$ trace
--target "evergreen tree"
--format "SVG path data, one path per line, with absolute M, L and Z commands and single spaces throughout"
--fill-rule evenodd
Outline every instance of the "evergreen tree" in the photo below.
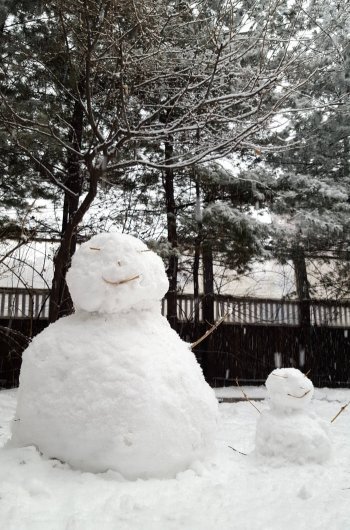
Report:
M 63 204 L 61 244 L 55 259 L 55 270 L 51 301 L 50 319 L 55 320 L 59 314 L 71 310 L 65 283 L 65 274 L 76 245 L 79 226 L 97 194 L 99 185 L 106 179 L 119 185 L 124 179 L 120 176 L 131 167 L 155 169 L 163 175 L 168 226 L 168 242 L 175 256 L 177 244 L 175 188 L 184 178 L 186 168 L 243 149 L 252 149 L 251 141 L 281 107 L 292 92 L 306 82 L 301 66 L 310 56 L 310 39 L 291 43 L 298 30 L 294 12 L 299 3 L 294 1 L 287 7 L 279 0 L 272 6 L 264 3 L 199 1 L 191 4 L 145 0 L 136 4 L 121 0 L 80 0 L 72 4 L 65 0 L 50 0 L 30 10 L 25 4 L 16 2 L 3 28 L 4 44 L 1 57 L 0 133 L 5 140 L 8 154 L 17 153 L 21 162 L 15 171 L 27 190 L 35 183 L 43 197 L 45 193 L 61 197 Z M 176 291 L 177 264 L 174 257 L 169 266 L 172 292 Z M 12 167 L 7 158 L 3 164 L 9 176 Z
M 273 206 L 274 211 L 285 219 L 283 225 L 278 227 L 276 236 L 277 242 L 276 247 L 284 249 L 282 258 L 289 254 L 307 257 L 318 257 L 328 260 L 338 257 L 341 261 L 349 259 L 350 166 L 349 149 L 350 128 L 348 124 L 350 65 L 350 50 L 347 37 L 349 28 L 350 8 L 347 3 L 330 3 L 315 1 L 310 4 L 305 21 L 306 27 L 318 37 L 318 55 L 305 67 L 310 71 L 314 69 L 316 60 L 320 69 L 311 82 L 306 84 L 289 102 L 288 123 L 281 131 L 267 140 L 272 143 L 285 141 L 285 149 L 267 154 L 267 160 L 279 169 L 275 189 L 276 199 Z M 343 283 L 343 278 L 333 276 L 333 283 Z M 345 272 L 349 269 L 346 265 L 337 267 L 339 271 Z M 325 276 L 325 283 L 329 282 L 329 277 Z

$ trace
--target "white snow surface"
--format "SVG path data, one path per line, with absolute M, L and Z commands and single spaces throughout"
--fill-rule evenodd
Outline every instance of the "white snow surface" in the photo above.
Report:
M 315 396 L 310 405 L 310 410 L 330 425 L 334 448 L 332 458 L 323 464 L 309 463 L 302 465 L 287 462 L 275 467 L 269 459 L 254 457 L 252 453 L 258 412 L 247 402 L 219 404 L 219 421 L 216 433 L 216 452 L 199 464 L 171 479 L 157 479 L 126 481 L 116 471 L 96 474 L 74 470 L 56 460 L 44 458 L 34 447 L 0 448 L 0 514 L 1 528 L 12 530 L 210 530 L 216 528 L 223 530 L 348 530 L 350 518 L 350 413 L 347 408 L 332 425 L 330 421 L 350 398 L 350 389 L 316 389 Z M 17 390 L 0 391 L 0 446 L 9 438 L 10 422 L 15 410 Z M 252 398 L 265 395 L 265 387 L 243 387 L 246 394 Z M 223 389 L 216 389 L 217 395 L 244 396 L 237 386 Z M 262 411 L 267 409 L 267 402 L 255 402 Z M 249 454 L 245 457 L 228 446 Z
M 101 472 L 111 469 L 130 479 L 157 477 L 172 477 L 204 458 L 213 450 L 217 416 L 217 401 L 212 390 L 205 381 L 200 367 L 194 355 L 161 314 L 159 300 L 167 281 L 163 264 L 153 252 L 138 252 L 148 248 L 130 235 L 98 235 L 81 247 L 73 261 L 69 276 L 69 286 L 79 310 L 73 315 L 60 319 L 35 337 L 23 355 L 16 415 L 12 425 L 12 445 L 22 446 L 35 445 L 45 456 L 58 459 L 84 471 Z M 105 276 L 112 282 L 117 282 L 137 273 L 142 274 L 142 279 L 121 284 L 106 284 L 99 279 Z M 117 314 L 118 300 L 123 309 Z
M 160 257 L 148 249 L 144 243 L 130 235 L 119 233 L 103 233 L 93 237 L 79 247 L 72 260 L 72 265 L 67 274 L 67 282 L 75 308 L 91 312 L 108 313 L 116 313 L 133 307 L 138 309 L 150 306 L 152 301 L 159 301 L 166 293 L 168 289 L 168 282 L 163 263 Z

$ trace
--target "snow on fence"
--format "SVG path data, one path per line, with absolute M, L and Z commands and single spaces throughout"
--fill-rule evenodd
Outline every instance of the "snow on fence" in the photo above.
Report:
M 268 299 L 241 298 L 229 296 L 217 295 L 214 301 L 214 316 L 215 320 L 227 313 L 226 323 L 239 324 L 295 326 L 300 325 L 300 305 L 298 301 L 292 301 Z M 26 318 L 41 319 L 47 319 L 49 312 L 49 290 L 39 289 L 20 289 L 0 288 L 0 319 L 22 319 Z M 312 300 L 310 304 L 310 320 L 312 325 L 320 326 L 350 328 L 350 302 L 328 301 L 329 300 L 320 301 Z M 183 321 L 193 321 L 195 310 L 195 302 L 192 295 L 178 295 L 178 320 Z M 198 301 L 199 320 L 203 321 L 201 300 Z M 162 312 L 165 316 L 167 312 L 166 298 L 162 302 Z
M 228 313 L 225 322 L 235 324 L 275 325 L 288 326 L 296 326 L 300 325 L 300 302 L 295 300 L 258 299 L 256 298 L 242 298 L 229 296 L 217 295 L 214 300 L 214 319 L 216 320 Z M 344 302 L 324 300 L 324 301 L 314 300 L 310 302 L 310 320 L 311 324 L 316 326 L 339 327 L 350 327 L 350 302 Z M 184 321 L 191 321 L 194 319 L 195 307 L 193 296 L 189 295 L 178 295 L 178 319 Z M 201 300 L 200 299 L 198 304 L 199 314 L 199 321 L 203 321 Z M 162 312 L 166 315 L 166 300 L 162 301 Z
M 293 301 L 287 302 L 276 300 L 236 299 L 231 300 L 219 300 L 215 301 L 214 310 L 217 316 L 229 313 L 226 322 L 248 324 L 273 325 L 299 325 L 299 303 Z
M 35 290 L 19 288 L 15 289 L 0 288 L 0 318 L 7 319 L 21 319 L 25 318 L 42 319 L 47 319 L 49 312 L 49 300 L 50 290 L 36 289 Z
M 350 326 L 350 302 L 345 302 L 341 303 L 334 301 L 313 301 L 310 306 L 311 318 L 311 325 L 325 326 L 348 327 Z

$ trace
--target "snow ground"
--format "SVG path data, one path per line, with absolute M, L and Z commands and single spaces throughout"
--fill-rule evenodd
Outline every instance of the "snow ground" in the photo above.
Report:
M 255 427 L 258 414 L 249 402 L 220 403 L 220 421 L 217 433 L 217 452 L 210 460 L 178 475 L 171 480 L 126 481 L 116 473 L 93 474 L 76 471 L 57 461 L 44 459 L 33 447 L 14 449 L 0 448 L 0 529 L 13 530 L 215 530 L 350 530 L 350 412 L 347 408 L 331 426 L 333 439 L 333 458 L 325 464 L 283 465 L 241 454 L 232 450 L 229 445 L 242 452 L 250 453 L 254 446 Z M 310 409 L 329 421 L 350 398 L 350 390 L 317 389 Z M 0 391 L 0 445 L 4 444 L 9 436 L 9 423 L 15 411 L 16 390 Z M 215 390 L 218 397 L 240 397 L 241 391 L 233 387 Z M 253 398 L 264 397 L 265 389 L 261 387 L 244 387 L 245 392 Z M 268 405 L 263 401 L 257 401 L 256 405 L 261 409 Z

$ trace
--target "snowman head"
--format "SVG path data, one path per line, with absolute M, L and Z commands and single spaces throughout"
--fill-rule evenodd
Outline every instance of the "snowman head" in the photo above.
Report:
M 72 263 L 67 275 L 67 282 L 74 305 L 77 310 L 102 313 L 116 313 L 133 308 L 138 309 L 144 309 L 152 306 L 164 296 L 168 289 L 168 282 L 163 263 L 160 257 L 148 249 L 146 245 L 135 237 L 120 233 L 103 233 L 98 235 L 81 245 L 72 258 Z
M 279 369 L 276 369 L 271 372 L 266 381 L 266 385 L 271 402 L 272 407 L 279 410 L 299 410 L 304 408 L 312 399 L 314 389 L 313 384 L 310 379 L 298 369 L 292 368 L 283 368 Z

